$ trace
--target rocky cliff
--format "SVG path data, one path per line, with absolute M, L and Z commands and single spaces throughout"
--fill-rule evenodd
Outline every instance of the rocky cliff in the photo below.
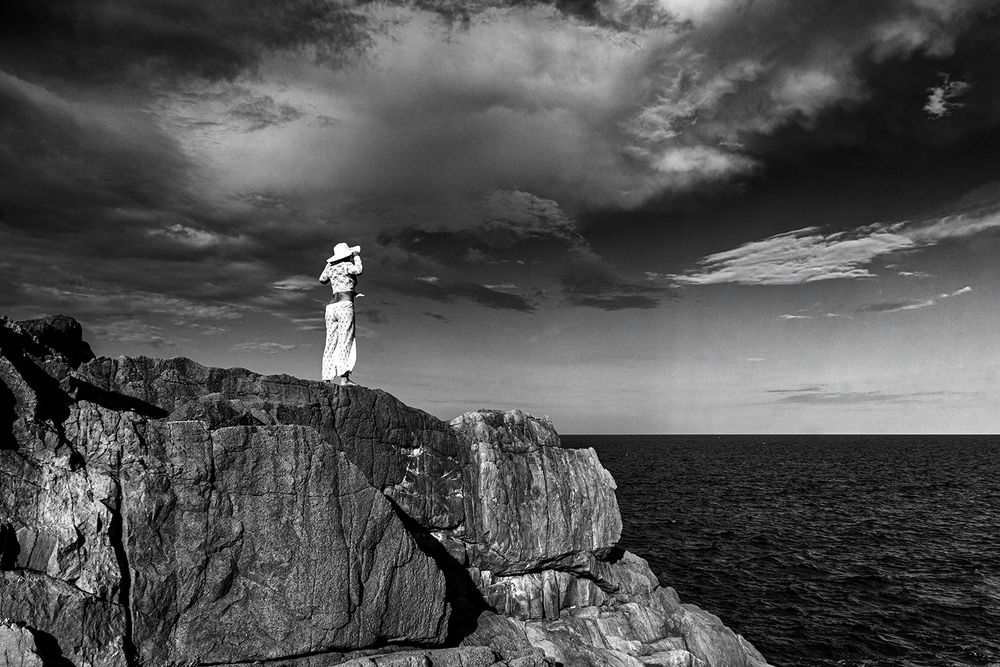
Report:
M 187 359 L 95 358 L 74 319 L 60 317 L 28 322 L 0 321 L 0 665 L 152 666 L 269 664 L 302 667 L 356 665 L 457 667 L 571 665 L 762 667 L 766 663 L 750 644 L 658 582 L 644 560 L 615 546 L 622 530 L 613 480 L 592 451 L 563 449 L 551 423 L 517 412 L 477 411 L 445 423 L 378 390 L 205 367 Z

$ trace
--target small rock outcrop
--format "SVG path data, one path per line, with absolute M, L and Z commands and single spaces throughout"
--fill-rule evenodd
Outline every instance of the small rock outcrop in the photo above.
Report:
M 614 481 L 591 450 L 563 449 L 551 422 L 516 411 L 476 411 L 445 423 L 378 390 L 202 366 L 188 359 L 95 358 L 74 319 L 58 317 L 21 323 L 0 321 L 0 665 L 100 667 L 226 665 L 445 667 L 576 665 L 764 667 L 767 663 L 753 647 L 710 614 L 680 602 L 673 590 L 660 584 L 643 559 L 616 546 L 622 532 Z

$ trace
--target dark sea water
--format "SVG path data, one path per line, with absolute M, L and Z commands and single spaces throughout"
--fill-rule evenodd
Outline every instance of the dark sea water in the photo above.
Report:
M 932 436 L 563 436 L 565 447 L 593 447 L 616 480 L 624 527 L 621 545 L 646 558 L 662 582 L 675 588 L 684 602 L 692 602 L 720 616 L 727 625 L 745 636 L 776 666 L 903 666 L 1000 665 L 1000 437 Z

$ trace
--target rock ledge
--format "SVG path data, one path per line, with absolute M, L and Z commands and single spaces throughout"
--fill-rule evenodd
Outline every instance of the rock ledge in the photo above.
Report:
M 680 602 L 672 589 L 661 585 L 642 558 L 616 547 L 622 529 L 613 480 L 592 450 L 563 449 L 551 422 L 514 411 L 477 410 L 445 423 L 378 390 L 202 366 L 186 358 L 95 358 L 76 320 L 62 316 L 20 323 L 0 318 L 0 660 L 4 665 L 149 666 L 239 665 L 433 667 L 580 665 L 699 667 L 767 667 L 763 656 L 711 614 Z

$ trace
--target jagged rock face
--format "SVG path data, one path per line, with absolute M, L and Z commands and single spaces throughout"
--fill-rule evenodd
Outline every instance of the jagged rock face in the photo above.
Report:
M 79 665 L 123 665 L 134 659 L 149 665 L 267 659 L 341 649 L 348 650 L 390 642 L 433 644 L 442 642 L 449 626 L 444 576 L 432 558 L 419 549 L 389 500 L 338 447 L 338 438 L 324 439 L 315 427 L 269 424 L 220 426 L 217 422 L 169 419 L 167 408 L 108 388 L 86 384 L 87 373 L 74 372 L 67 359 L 42 344 L 25 329 L 4 322 L 1 377 L 13 398 L 11 430 L 14 446 L 0 450 L 0 534 L 0 618 L 10 618 L 56 637 L 59 654 Z M 171 408 L 194 410 L 182 391 L 164 392 L 177 375 L 143 385 Z M 365 427 L 349 408 L 338 410 L 334 400 L 330 415 L 343 417 L 346 432 L 353 435 Z M 259 383 L 261 378 L 239 370 L 225 381 Z M 324 388 L 313 383 L 313 396 L 325 396 Z M 276 401 L 271 406 L 277 413 L 288 407 Z M 288 396 L 302 388 L 289 382 Z M 369 445 L 369 462 L 378 458 Z M 420 444 L 435 439 L 424 433 Z
M 0 572 L 0 620 L 6 619 L 25 625 L 35 635 L 43 635 L 51 640 L 42 658 L 57 665 L 60 658 L 79 666 L 95 666 L 122 667 L 126 665 L 124 638 L 127 622 L 127 610 L 120 605 L 87 593 L 69 583 L 38 572 L 19 570 Z M 41 655 L 43 647 L 38 647 L 38 651 Z
M 74 374 L 83 384 L 82 395 L 92 387 L 129 408 L 152 410 L 151 415 L 171 420 L 201 420 L 213 428 L 235 425 L 302 425 L 316 430 L 324 440 L 346 455 L 371 482 L 416 522 L 431 529 L 451 529 L 464 523 L 464 510 L 462 469 L 469 456 L 448 426 L 421 411 L 410 408 L 385 392 L 361 388 L 347 390 L 334 385 L 300 380 L 287 375 L 261 376 L 244 369 L 210 369 L 185 358 L 161 359 L 143 358 L 97 359 L 80 367 Z
M 709 614 L 680 603 L 672 589 L 661 587 L 644 560 L 615 547 L 622 527 L 612 479 L 591 450 L 564 450 L 551 423 L 517 412 L 471 412 L 447 424 L 380 391 L 202 366 L 186 359 L 94 358 L 74 321 L 56 318 L 19 325 L 0 319 L 0 572 L 0 639 L 10 637 L 10 664 L 67 664 L 81 667 L 224 664 L 245 665 L 264 660 L 276 667 L 325 667 L 329 665 L 536 667 L 547 665 L 685 665 L 689 667 L 759 667 L 767 665 L 751 646 Z
M 550 423 L 532 418 L 520 412 L 481 411 L 464 415 L 452 421 L 452 426 L 470 446 L 472 457 L 471 493 L 467 497 L 466 509 L 469 519 L 462 537 L 468 543 L 472 565 L 495 574 L 524 573 L 552 567 L 552 561 L 616 544 L 620 537 L 621 525 L 613 478 L 599 463 L 593 450 L 570 450 L 561 448 L 558 436 Z
M 440 642 L 447 627 L 444 579 L 434 562 L 418 549 L 389 504 L 352 463 L 310 429 L 294 426 L 226 427 L 211 432 L 200 422 L 168 422 L 149 436 L 146 451 L 126 454 L 121 475 L 125 544 L 132 576 L 131 606 L 135 611 L 132 637 L 145 664 L 162 664 L 198 658 L 206 662 L 228 662 L 234 657 L 263 660 L 345 647 L 355 648 L 400 640 L 419 644 Z

